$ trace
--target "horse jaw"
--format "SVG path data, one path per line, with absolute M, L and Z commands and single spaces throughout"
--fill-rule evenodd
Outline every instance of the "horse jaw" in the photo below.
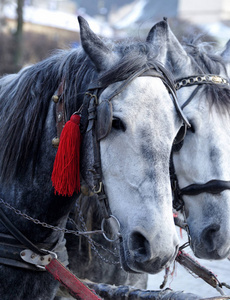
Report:
M 99 38 L 90 28 L 87 22 L 83 17 L 79 16 L 78 18 L 80 29 L 80 34 L 82 46 L 84 50 L 89 57 L 97 68 L 98 72 L 104 71 L 110 67 L 115 63 L 118 58 L 118 56 Z
M 228 145 L 230 145 L 230 137 L 226 124 L 229 124 L 230 118 L 227 114 L 221 117 L 219 113 L 213 105 L 211 113 L 208 105 L 205 105 L 205 101 L 192 101 L 186 108 L 186 114 L 193 117 L 191 120 L 196 133 L 189 131 L 186 136 L 183 146 L 178 153 L 175 152 L 173 158 L 179 184 L 181 189 L 191 184 L 198 183 L 205 183 L 213 179 L 230 180 L 229 173 L 230 165 Z M 185 207 L 186 220 L 188 225 L 191 239 L 191 247 L 195 255 L 200 258 L 207 259 L 222 259 L 226 257 L 230 254 L 230 221 L 229 217 L 230 209 L 230 191 L 226 190 L 219 194 L 213 194 L 203 193 L 196 196 L 183 196 Z
M 190 246 L 195 256 L 201 259 L 216 260 L 224 259 L 230 256 L 230 231 L 229 208 L 229 201 L 230 191 L 225 191 L 221 197 L 221 199 L 216 199 L 217 197 L 213 195 L 209 195 L 205 194 L 193 197 L 194 198 L 187 201 L 194 202 L 189 205 L 186 202 L 186 211 L 188 211 L 187 218 L 187 223 L 189 227 L 189 232 L 191 239 Z M 222 202 L 221 207 L 216 205 L 216 201 Z
M 171 191 L 169 179 L 169 157 L 173 139 L 180 125 L 172 102 L 167 91 L 159 79 L 142 77 L 136 79 L 127 86 L 125 90 L 112 100 L 114 117 L 121 119 L 126 125 L 125 132 L 113 129 L 107 137 L 100 142 L 103 180 L 110 207 L 113 214 L 120 222 L 122 239 L 121 246 L 121 261 L 124 269 L 129 272 L 138 272 L 157 273 L 166 266 L 174 259 L 178 249 L 178 239 L 173 221 Z M 103 92 L 101 97 L 106 98 L 115 87 L 111 86 Z M 134 101 L 134 99 L 141 99 L 141 101 Z M 141 117 L 146 114 L 146 118 Z

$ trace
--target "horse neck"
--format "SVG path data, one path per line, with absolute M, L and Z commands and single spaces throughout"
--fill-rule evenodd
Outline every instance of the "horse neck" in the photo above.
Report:
M 16 178 L 7 183 L 1 183 L 0 196 L 4 201 L 10 204 L 14 207 L 34 218 L 47 223 L 61 227 L 65 227 L 66 220 L 69 212 L 75 199 L 73 197 L 68 199 L 55 195 L 53 189 L 51 181 L 51 177 L 54 159 L 56 154 L 56 150 L 52 145 L 52 139 L 56 134 L 55 121 L 53 111 L 55 105 L 51 104 L 41 140 L 40 149 L 35 167 L 33 168 L 30 160 L 27 165 L 21 167 L 28 169 L 20 177 L 20 171 Z M 57 238 L 61 234 L 44 228 L 15 214 L 14 212 L 1 205 L 1 207 L 12 221 L 26 236 L 31 237 L 35 242 L 40 242 L 47 238 L 52 240 Z M 1 225 L 0 232 L 7 232 L 3 225 L 2 227 Z

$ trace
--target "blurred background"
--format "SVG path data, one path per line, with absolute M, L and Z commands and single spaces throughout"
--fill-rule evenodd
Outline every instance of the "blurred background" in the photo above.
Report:
M 0 0 L 0 75 L 8 73 L 16 72 L 24 66 L 41 60 L 49 55 L 54 49 L 58 48 L 77 47 L 79 44 L 79 28 L 76 16 L 81 15 L 86 18 L 94 32 L 102 37 L 119 40 L 129 37 L 133 37 L 138 39 L 145 38 L 148 30 L 156 23 L 166 16 L 172 29 L 179 39 L 183 39 L 183 36 L 187 36 L 192 32 L 204 32 L 208 41 L 213 41 L 217 46 L 222 47 L 230 37 L 230 0 L 224 0 L 217 1 L 213 0 L 195 0 L 191 1 L 183 0 L 51 0 L 47 1 L 43 0 Z

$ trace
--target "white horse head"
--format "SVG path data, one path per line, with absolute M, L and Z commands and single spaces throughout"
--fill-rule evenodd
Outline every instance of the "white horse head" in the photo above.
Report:
M 103 137 L 99 136 L 100 158 L 103 184 L 112 214 L 119 220 L 121 237 L 121 258 L 124 269 L 129 272 L 140 272 L 157 273 L 176 257 L 178 246 L 178 240 L 173 220 L 172 209 L 172 199 L 169 174 L 169 164 L 171 148 L 175 137 L 182 122 L 170 95 L 162 80 L 159 76 L 168 80 L 157 68 L 154 58 L 154 51 L 148 43 L 141 43 L 122 45 L 116 45 L 113 51 L 92 32 L 85 21 L 80 19 L 82 47 L 100 73 L 98 85 L 103 88 L 99 98 L 99 103 L 108 107 L 104 110 L 108 112 L 111 102 L 112 108 L 112 123 L 106 121 L 107 116 L 97 114 L 96 129 L 99 124 L 106 133 Z M 144 71 L 137 76 L 141 70 L 147 70 L 156 74 L 152 77 Z M 83 146 L 90 143 L 83 140 Z M 95 99 L 95 94 L 91 97 Z
M 229 109 L 230 105 L 229 100 L 230 93 L 228 83 L 224 78 L 228 78 L 224 63 L 220 56 L 210 55 L 203 49 L 195 44 L 190 44 L 186 50 L 180 44 L 168 26 L 167 22 L 163 21 L 155 25 L 150 32 L 147 40 L 162 48 L 158 58 L 164 65 L 172 71 L 178 83 L 178 96 L 179 102 L 192 127 L 187 132 L 183 145 L 179 151 L 173 153 L 173 161 L 180 188 L 183 192 L 184 210 L 191 240 L 191 246 L 194 253 L 197 257 L 208 259 L 221 259 L 227 257 L 230 252 L 230 192 L 229 188 L 230 172 L 230 158 L 229 154 L 230 140 L 230 133 L 229 128 L 230 122 Z M 227 49 L 224 56 L 229 58 Z M 217 76 L 204 76 L 213 74 Z

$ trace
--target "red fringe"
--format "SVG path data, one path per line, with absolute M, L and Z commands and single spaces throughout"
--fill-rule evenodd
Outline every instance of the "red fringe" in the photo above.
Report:
M 72 115 L 69 121 L 65 125 L 62 131 L 60 138 L 60 142 L 57 153 L 55 158 L 51 180 L 56 194 L 64 196 L 72 196 L 74 192 L 79 192 L 80 188 L 80 147 L 81 137 L 79 125 L 80 125 L 80 115 Z

